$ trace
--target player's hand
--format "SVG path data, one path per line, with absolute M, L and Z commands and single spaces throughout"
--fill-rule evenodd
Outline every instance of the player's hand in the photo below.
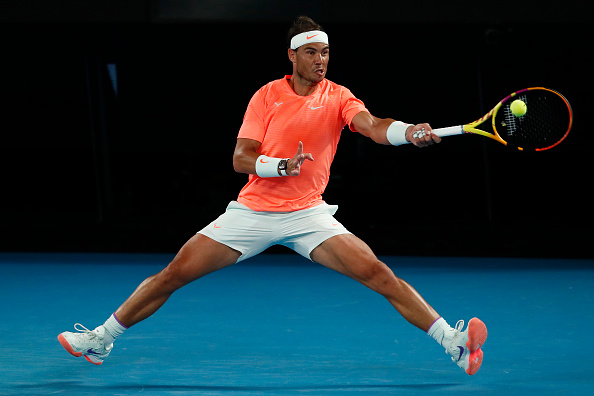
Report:
M 432 133 L 432 128 L 428 123 L 416 124 L 418 125 L 410 126 L 407 130 L 406 135 L 406 139 L 416 146 L 419 147 L 426 147 L 441 142 L 441 137 L 438 136 Z
M 299 176 L 302 164 L 307 160 L 314 161 L 313 157 L 311 153 L 303 153 L 303 143 L 299 140 L 298 150 L 294 157 L 289 160 L 287 164 L 287 174 L 290 176 Z

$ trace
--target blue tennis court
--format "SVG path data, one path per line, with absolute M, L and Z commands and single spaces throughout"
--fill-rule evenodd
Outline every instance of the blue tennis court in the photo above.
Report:
M 403 320 L 384 299 L 350 279 L 293 254 L 264 254 L 210 275 L 178 291 L 157 314 L 126 332 L 115 344 L 114 350 L 102 366 L 94 366 L 67 353 L 55 339 L 61 331 L 72 331 L 76 321 L 91 329 L 104 321 L 145 277 L 159 271 L 173 256 L 164 254 L 29 254 L 0 253 L 0 288 L 3 298 L 0 379 L 0 395 L 78 394 L 242 395 L 327 394 L 434 394 L 529 395 L 589 394 L 594 383 L 594 343 L 588 332 L 594 325 L 593 299 L 594 270 L 593 260 L 406 257 L 382 256 L 398 275 L 413 285 L 451 323 L 477 315 L 488 325 L 489 337 L 483 349 L 485 356 L 481 370 L 471 378 L 458 368 L 432 339 Z

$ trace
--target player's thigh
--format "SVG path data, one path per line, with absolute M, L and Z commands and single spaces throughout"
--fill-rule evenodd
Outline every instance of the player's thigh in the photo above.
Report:
M 217 270 L 233 264 L 237 261 L 241 253 L 227 246 L 201 234 L 196 234 L 185 243 L 173 260 L 163 272 L 173 281 L 181 284 L 185 284 Z
M 310 255 L 312 260 L 325 266 L 364 283 L 371 280 L 379 275 L 389 276 L 393 276 L 392 272 L 384 263 L 379 260 L 368 245 L 359 238 L 352 234 L 341 234 L 328 239 L 313 250 Z

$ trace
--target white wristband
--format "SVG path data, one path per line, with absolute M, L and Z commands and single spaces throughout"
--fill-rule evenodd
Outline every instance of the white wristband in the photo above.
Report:
M 410 143 L 406 138 L 406 132 L 408 127 L 413 124 L 407 124 L 399 121 L 395 121 L 388 127 L 386 136 L 388 141 L 393 145 L 396 146 Z
M 255 166 L 256 170 L 256 174 L 260 177 L 281 177 L 278 172 L 278 165 L 282 158 L 267 157 L 269 156 L 261 155 L 257 158 Z

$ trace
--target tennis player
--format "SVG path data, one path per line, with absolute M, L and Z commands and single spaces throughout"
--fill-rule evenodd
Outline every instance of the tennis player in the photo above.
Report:
M 487 336 L 486 326 L 477 318 L 471 319 L 465 331 L 463 320 L 453 328 L 406 282 L 396 276 L 389 267 L 377 258 L 367 244 L 348 231 L 334 216 L 337 207 L 323 202 L 322 195 L 329 180 L 330 168 L 342 130 L 346 126 L 380 144 L 395 145 L 410 143 L 422 148 L 440 142 L 427 123 L 413 125 L 387 118 L 383 119 L 372 116 L 363 103 L 346 88 L 326 79 L 329 56 L 329 37 L 320 26 L 308 17 L 299 17 L 290 28 L 288 57 L 292 64 L 292 74 L 266 84 L 254 94 L 249 103 L 239 133 L 233 157 L 234 170 L 250 175 L 237 200 L 231 202 L 223 214 L 186 242 L 170 264 L 160 272 L 146 279 L 106 322 L 91 331 L 77 323 L 74 328 L 79 332 L 62 332 L 58 338 L 63 347 L 74 356 L 84 356 L 89 362 L 100 365 L 112 350 L 114 340 L 130 327 L 154 314 L 177 289 L 207 274 L 254 256 L 275 244 L 287 246 L 306 258 L 346 275 L 384 296 L 406 320 L 436 340 L 469 375 L 475 374 L 481 365 L 483 354 L 481 347 Z

